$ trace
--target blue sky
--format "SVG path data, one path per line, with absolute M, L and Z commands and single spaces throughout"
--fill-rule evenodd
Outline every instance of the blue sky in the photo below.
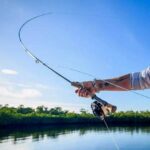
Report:
M 12 106 L 17 106 L 21 104 L 35 107 L 38 105 L 44 105 L 49 107 L 60 106 L 66 109 L 78 111 L 81 107 L 90 110 L 90 103 L 93 102 L 89 99 L 80 98 L 74 94 L 74 90 L 71 86 L 42 66 L 34 63 L 32 59 L 27 56 L 20 45 L 17 34 L 20 26 L 27 20 L 32 17 L 45 12 L 53 12 L 53 14 L 48 16 L 43 17 L 36 20 L 27 25 L 24 29 L 22 35 L 24 41 L 28 47 L 33 52 L 52 67 L 73 81 L 93 80 L 93 77 L 83 75 L 60 67 L 63 66 L 77 69 L 92 74 L 97 79 L 102 78 L 102 79 L 114 77 L 131 72 L 139 71 L 150 65 L 149 60 L 149 49 L 150 45 L 149 41 L 150 29 L 150 23 L 149 19 L 150 15 L 150 1 L 134 1 L 130 0 L 116 1 L 80 0 L 47 0 L 43 1 L 15 0 L 0 0 L 0 16 L 1 20 L 0 29 L 0 39 L 1 43 L 0 48 L 0 104 L 8 104 Z M 128 92 L 102 92 L 97 94 L 109 102 L 118 106 L 118 110 L 142 110 L 149 109 L 150 104 L 150 100 L 144 98 Z M 150 96 L 148 89 L 144 91 L 137 91 L 143 94 Z

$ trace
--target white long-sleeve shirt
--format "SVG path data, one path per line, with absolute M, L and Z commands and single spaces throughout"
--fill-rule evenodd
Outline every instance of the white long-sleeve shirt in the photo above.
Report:
M 150 88 L 150 66 L 144 70 L 140 72 L 136 72 L 131 74 L 131 85 L 133 90 L 147 89 Z

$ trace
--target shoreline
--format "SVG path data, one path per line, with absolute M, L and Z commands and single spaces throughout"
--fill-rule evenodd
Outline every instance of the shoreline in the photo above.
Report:
M 1 106 L 0 109 L 0 128 L 9 126 L 13 127 L 14 126 L 34 126 L 55 125 L 65 125 L 76 124 L 80 125 L 82 124 L 86 125 L 88 124 L 92 125 L 96 124 L 103 125 L 103 121 L 96 117 L 92 114 L 83 109 L 80 110 L 80 113 L 70 112 L 66 110 L 64 112 L 61 107 L 57 107 L 49 109 L 43 106 L 39 106 L 35 109 L 28 107 L 20 106 L 17 108 L 11 107 L 5 106 Z M 141 126 L 150 125 L 150 111 L 139 111 L 141 112 L 135 111 L 137 112 L 131 111 L 127 111 L 125 112 L 121 111 L 110 115 L 110 116 L 105 119 L 109 126 L 118 126 L 122 125 L 133 126 Z

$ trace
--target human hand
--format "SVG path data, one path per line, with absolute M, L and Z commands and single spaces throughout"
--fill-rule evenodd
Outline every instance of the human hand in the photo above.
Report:
M 77 88 L 77 90 L 75 90 L 75 93 L 77 93 L 77 95 L 83 97 L 88 98 L 95 94 L 97 91 L 98 93 L 98 91 L 95 86 L 95 82 L 93 81 L 87 81 L 85 82 L 72 82 L 72 86 L 78 87 Z

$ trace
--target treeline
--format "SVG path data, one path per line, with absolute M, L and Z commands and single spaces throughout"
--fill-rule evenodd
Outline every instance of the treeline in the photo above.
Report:
M 43 106 L 39 106 L 35 109 L 34 109 L 30 107 L 25 107 L 22 105 L 16 108 L 14 107 L 10 107 L 7 105 L 3 106 L 0 106 L 0 126 L 15 125 L 19 126 L 20 125 L 38 125 L 57 124 L 65 124 L 84 123 L 94 123 L 99 122 L 99 119 L 94 117 L 94 116 L 83 109 L 80 110 L 80 113 L 70 112 L 66 110 L 62 110 L 62 108 L 61 107 L 57 107 L 49 109 L 47 107 Z
M 127 111 L 125 112 L 122 111 L 115 113 L 109 117 L 108 118 L 107 120 L 110 122 L 108 123 L 117 124 L 120 125 L 118 124 L 125 125 L 123 124 L 134 125 L 150 125 L 150 111 Z
M 47 107 L 43 106 L 38 106 L 38 107 L 34 109 L 30 107 L 25 107 L 22 105 L 16 108 L 14 107 L 10 107 L 7 105 L 3 106 L 0 106 L 0 126 L 6 126 L 15 125 L 19 126 L 26 125 L 37 125 L 62 124 L 89 124 L 94 123 L 92 124 L 99 123 L 103 123 L 100 119 L 95 117 L 93 114 L 89 113 L 84 109 L 80 109 L 80 113 L 70 112 L 66 110 L 64 110 L 60 107 L 57 107 L 49 109 Z M 150 111 L 139 111 L 141 112 L 135 111 L 137 112 L 132 111 L 128 111 L 124 112 L 123 111 L 113 114 L 106 118 L 107 122 L 111 125 L 128 125 L 126 124 L 133 125 L 150 125 Z

